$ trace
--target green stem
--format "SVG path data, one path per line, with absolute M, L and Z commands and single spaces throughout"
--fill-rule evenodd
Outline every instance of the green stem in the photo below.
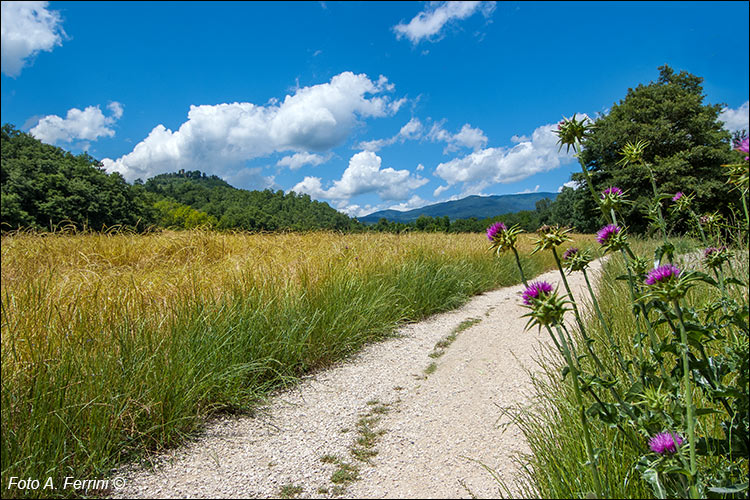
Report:
M 659 220 L 660 228 L 664 239 L 665 245 L 668 241 L 666 230 L 666 224 L 662 212 L 661 207 L 661 203 L 658 198 L 659 198 L 656 186 L 655 179 L 653 172 L 650 166 L 644 165 L 648 168 L 650 175 L 650 179 L 655 200 L 657 204 L 657 208 Z
M 562 278 L 563 283 L 569 298 L 578 325 L 582 335 L 584 338 L 584 343 L 588 352 L 600 370 L 605 370 L 604 366 L 591 348 L 591 342 L 579 313 L 577 306 L 563 269 L 558 255 L 555 248 L 553 246 L 552 252 L 556 262 L 557 266 Z
M 708 246 L 708 243 L 705 236 L 700 220 L 697 216 L 693 210 L 690 210 L 690 213 L 696 223 L 700 233 L 701 240 L 704 246 Z
M 695 422 L 693 400 L 693 395 L 688 358 L 689 348 L 687 338 L 687 330 L 685 326 L 681 308 L 677 299 L 673 299 L 673 303 L 680 325 L 680 330 L 682 346 L 682 356 L 687 412 L 687 420 L 690 463 L 691 486 L 690 489 L 692 498 L 694 492 L 697 472 L 696 461 Z
M 619 348 L 616 343 L 612 334 L 603 316 L 589 280 L 586 270 L 584 268 L 582 271 L 592 302 L 594 308 L 601 325 L 610 343 L 611 349 L 616 355 L 622 370 L 629 378 L 632 383 L 634 378 L 627 368 Z
M 524 286 L 528 287 L 528 284 L 523 271 L 519 256 L 517 251 L 515 247 L 512 247 L 512 248 L 518 268 L 520 273 L 521 279 L 524 285 Z
M 580 418 L 582 426 L 584 441 L 590 467 L 593 475 L 596 497 L 599 498 L 604 498 L 600 481 L 589 430 L 589 426 L 582 398 L 578 379 L 579 375 L 578 370 L 573 363 L 564 335 L 558 324 L 556 327 L 559 335 L 564 355 L 568 364 L 573 385 L 574 394 L 579 411 Z
M 591 179 L 590 174 L 583 161 L 580 155 L 582 150 L 582 144 L 577 140 L 573 143 L 573 148 L 579 161 L 582 170 L 591 194 L 595 202 L 599 205 L 599 199 L 596 193 Z

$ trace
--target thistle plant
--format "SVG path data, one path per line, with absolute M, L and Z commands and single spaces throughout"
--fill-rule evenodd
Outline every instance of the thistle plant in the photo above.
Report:
M 562 325 L 564 312 L 566 311 L 565 304 L 569 302 L 558 297 L 551 284 L 543 281 L 531 283 L 522 294 L 524 306 L 531 310 L 523 317 L 530 317 L 527 328 L 532 326 L 545 327 L 559 351 L 565 358 L 572 381 L 574 394 L 579 412 L 589 465 L 595 485 L 596 494 L 598 498 L 603 498 L 601 485 L 594 451 L 590 434 L 590 428 L 579 380 L 580 375 L 578 366 L 571 352 L 571 346 L 563 333 Z M 557 338 L 554 334 L 551 327 L 554 327 L 557 333 Z
M 527 285 L 522 298 L 530 325 L 547 329 L 564 362 L 561 378 L 570 380 L 573 402 L 582 429 L 587 461 L 585 467 L 591 471 L 591 488 L 600 499 L 609 491 L 599 472 L 602 450 L 593 448 L 598 423 L 615 430 L 641 454 L 632 467 L 658 498 L 745 497 L 747 492 L 747 467 L 750 444 L 749 388 L 750 362 L 747 355 L 749 335 L 748 279 L 725 276 L 725 270 L 732 270 L 739 256 L 724 239 L 732 230 L 717 212 L 699 217 L 690 207 L 695 195 L 681 191 L 660 194 L 654 172 L 644 158 L 649 143 L 638 140 L 620 149 L 622 166 L 638 164 L 649 169 L 653 193 L 651 217 L 664 239 L 651 260 L 635 253 L 625 227 L 617 223 L 618 211 L 629 202 L 622 186 L 611 186 L 598 193 L 594 190 L 586 166 L 581 163 L 590 191 L 608 222 L 595 234 L 602 253 L 619 252 L 628 275 L 618 277 L 628 283 L 635 332 L 617 331 L 617 323 L 609 321 L 591 285 L 587 270 L 593 258 L 590 249 L 567 248 L 560 259 L 557 249 L 568 240 L 568 229 L 551 226 L 540 227 L 533 253 L 550 250 L 556 260 L 567 295 L 560 296 L 550 283 L 537 282 Z M 700 262 L 713 276 L 672 262 L 674 247 L 670 242 L 661 207 L 666 200 L 673 215 L 688 214 L 696 223 L 706 247 Z M 574 116 L 563 120 L 558 127 L 559 143 L 579 155 L 591 124 Z M 583 273 L 595 314 L 590 322 L 583 322 L 566 276 L 576 272 Z M 742 169 L 728 165 L 729 181 L 741 191 L 747 220 L 747 164 Z M 576 346 L 562 319 L 568 309 L 575 313 L 581 356 L 576 355 Z M 488 236 L 496 249 L 512 249 L 499 229 L 491 236 L 488 228 Z M 588 334 L 597 320 L 607 342 L 599 344 Z M 747 259 L 747 246 L 741 239 L 732 244 L 744 245 L 742 258 Z M 747 139 L 736 147 L 747 154 Z M 695 296 L 708 297 L 704 303 L 694 304 Z M 623 346 L 623 339 L 634 342 L 631 346 Z
M 523 232 L 517 223 L 508 229 L 502 222 L 497 222 L 488 227 L 486 234 L 491 243 L 490 249 L 494 250 L 497 255 L 505 252 L 511 250 L 514 254 L 518 269 L 523 283 L 527 286 L 527 281 L 525 277 L 516 246 L 518 235 Z

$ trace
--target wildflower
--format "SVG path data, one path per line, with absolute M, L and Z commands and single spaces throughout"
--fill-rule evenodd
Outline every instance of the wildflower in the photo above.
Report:
M 532 300 L 534 299 L 539 300 L 552 293 L 553 290 L 552 285 L 547 282 L 542 281 L 540 282 L 532 282 L 526 289 L 523 293 L 523 298 L 524 304 L 528 305 L 532 305 Z
M 558 297 L 551 284 L 544 281 L 530 283 L 522 295 L 524 305 L 532 310 L 523 317 L 530 317 L 527 327 L 535 324 L 540 327 L 543 325 L 556 325 L 561 323 L 564 313 L 566 310 L 565 305 L 566 301 Z
M 666 264 L 653 269 L 649 272 L 645 282 L 648 285 L 653 285 L 659 283 L 665 283 L 670 280 L 678 278 L 681 272 L 679 268 L 671 264 Z
M 564 262 L 567 261 L 571 260 L 579 251 L 579 249 L 574 247 L 571 247 L 566 250 L 563 255 L 562 259 Z
M 564 267 L 569 269 L 570 272 L 579 271 L 584 270 L 592 260 L 592 256 L 588 249 L 582 252 L 577 248 L 569 248 L 564 252 L 562 259 L 562 263 Z
M 533 254 L 541 250 L 550 249 L 560 245 L 566 241 L 572 241 L 565 235 L 573 229 L 569 228 L 562 228 L 559 226 L 542 225 L 536 232 L 540 235 L 539 239 L 535 242 L 535 247 L 532 253 Z
M 576 119 L 575 113 L 571 119 L 565 118 L 557 125 L 557 131 L 552 131 L 559 136 L 560 151 L 563 145 L 567 146 L 566 153 L 572 147 L 577 151 L 577 145 L 580 145 L 583 139 L 587 134 L 591 126 L 589 123 L 589 118 L 585 116 L 580 120 Z
M 681 191 L 676 193 L 672 198 L 672 200 L 675 204 L 670 207 L 670 211 L 673 213 L 688 211 L 693 197 L 693 195 L 687 195 Z
M 745 137 L 741 142 L 739 141 L 735 144 L 735 148 L 734 149 L 740 152 L 743 152 L 747 154 L 749 153 L 749 144 L 748 137 Z M 748 161 L 750 157 L 746 156 L 744 161 Z
M 612 186 L 602 191 L 601 196 L 600 203 L 603 208 L 607 210 L 619 208 L 623 203 L 625 203 L 623 191 L 618 187 Z
M 646 277 L 645 282 L 651 289 L 645 297 L 650 296 L 655 296 L 666 301 L 671 301 L 684 297 L 688 289 L 692 286 L 692 282 L 699 278 L 695 273 L 684 273 L 677 267 L 672 264 L 665 264 L 651 270 Z
M 522 232 L 517 223 L 508 229 L 502 222 L 498 222 L 488 227 L 486 233 L 488 238 L 492 243 L 490 247 L 491 249 L 495 249 L 498 254 L 508 250 L 514 249 L 518 236 Z
M 600 244 L 604 245 L 615 235 L 619 234 L 621 229 L 618 225 L 611 224 L 604 227 L 597 232 L 597 240 Z
M 723 263 L 727 262 L 733 255 L 727 248 L 726 246 L 722 246 L 718 248 L 714 247 L 705 248 L 704 253 L 704 260 L 708 266 L 712 268 L 716 268 L 720 267 Z
M 610 224 L 600 229 L 597 233 L 597 241 L 608 250 L 615 251 L 625 247 L 626 242 L 624 230 L 615 224 Z
M 498 222 L 488 227 L 486 232 L 487 236 L 490 241 L 494 242 L 498 233 L 506 231 L 506 226 L 502 222 Z
M 634 143 L 628 141 L 619 153 L 624 157 L 617 163 L 627 167 L 628 164 L 643 163 L 643 154 L 650 143 L 647 141 L 639 140 Z
M 682 444 L 683 440 L 677 433 L 672 433 L 664 432 L 654 435 L 649 441 L 649 446 L 652 451 L 658 454 L 663 455 L 667 453 L 676 453 L 678 448 Z

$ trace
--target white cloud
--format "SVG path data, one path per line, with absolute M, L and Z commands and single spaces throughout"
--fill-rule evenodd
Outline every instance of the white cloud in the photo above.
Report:
M 280 159 L 277 163 L 278 166 L 287 166 L 292 170 L 296 170 L 307 164 L 314 166 L 317 166 L 327 161 L 332 157 L 330 154 L 324 156 L 305 152 L 301 152 L 290 156 L 286 156 Z
M 750 101 L 746 101 L 738 109 L 724 108 L 719 115 L 719 120 L 724 121 L 724 128 L 731 132 L 739 131 L 744 129 L 750 132 Z
M 1 15 L 0 20 L 0 61 L 1 71 L 8 76 L 15 77 L 19 75 L 23 67 L 28 64 L 33 57 L 41 51 L 51 51 L 56 46 L 62 44 L 62 38 L 65 34 L 61 26 L 61 18 L 58 12 L 47 10 L 48 2 L 44 1 L 2 1 L 0 8 Z
M 425 39 L 432 41 L 439 39 L 439 33 L 446 24 L 454 20 L 459 20 L 467 18 L 479 11 L 487 18 L 495 8 L 495 2 L 463 1 L 450 1 L 446 2 L 431 2 L 425 10 L 417 14 L 408 24 L 401 23 L 393 27 L 398 40 L 404 37 L 408 38 L 414 45 Z
M 557 192 L 562 192 L 562 191 L 564 187 L 568 187 L 574 189 L 578 189 L 582 185 L 576 181 L 572 180 L 571 180 L 558 187 Z
M 517 136 L 519 135 L 514 135 L 510 138 L 511 142 L 512 142 L 516 144 L 522 142 L 528 141 L 531 139 L 527 136 L 525 135 Z
M 362 206 L 355 204 L 350 204 L 345 201 L 341 202 L 336 206 L 337 210 L 341 211 L 353 217 L 361 217 L 382 210 L 394 210 L 405 211 L 419 208 L 434 203 L 423 199 L 417 195 L 413 195 L 408 201 L 396 204 L 392 204 L 384 203 L 376 205 L 369 204 Z
M 107 105 L 107 108 L 111 111 L 112 111 L 113 116 L 116 120 L 121 118 L 123 114 L 123 107 L 121 103 L 114 101 Z
M 452 134 L 442 128 L 443 121 L 433 124 L 426 137 L 434 142 L 446 142 L 447 144 L 443 152 L 445 154 L 456 151 L 462 147 L 470 148 L 476 151 L 482 148 L 487 144 L 488 139 L 480 128 L 472 128 L 468 123 L 464 125 L 458 133 Z
M 534 189 L 532 189 L 528 188 L 522 191 L 515 193 L 518 194 L 528 194 L 535 193 L 539 192 L 540 186 L 541 185 L 536 185 Z
M 266 176 L 262 175 L 262 168 L 258 167 L 252 168 L 243 168 L 237 171 L 228 174 L 223 178 L 226 182 L 235 187 L 247 189 L 259 189 L 257 190 L 270 189 L 275 190 L 280 187 L 274 182 L 274 176 Z
M 105 116 L 98 106 L 89 106 L 82 110 L 75 108 L 69 109 L 65 118 L 55 115 L 49 115 L 41 118 L 36 126 L 30 129 L 30 133 L 36 138 L 48 144 L 55 144 L 59 142 L 71 142 L 75 140 L 95 141 L 100 137 L 114 137 L 115 131 L 110 127 L 123 115 L 123 106 L 117 102 L 112 102 L 106 107 L 112 112 L 112 116 Z
M 129 153 L 115 160 L 107 159 L 101 160 L 108 171 L 118 171 L 128 180 L 183 169 L 204 169 L 211 164 L 219 175 L 242 168 L 244 161 L 282 151 L 323 152 L 341 144 L 358 124 L 360 118 L 388 116 L 394 114 L 403 103 L 403 99 L 394 101 L 387 95 L 377 95 L 394 89 L 384 76 L 373 82 L 366 75 L 344 72 L 333 77 L 330 82 L 297 89 L 281 101 L 270 101 L 265 105 L 256 105 L 249 102 L 191 106 L 187 120 L 174 132 L 160 124 Z
M 390 167 L 381 169 L 382 159 L 372 151 L 362 151 L 352 156 L 348 166 L 339 180 L 335 180 L 329 189 L 324 189 L 320 178 L 307 176 L 291 190 L 297 192 L 304 192 L 315 198 L 324 198 L 342 201 L 347 201 L 355 196 L 375 192 L 381 199 L 398 201 L 407 199 L 413 190 L 418 188 L 427 183 L 427 179 L 412 175 L 409 170 L 396 170 Z
M 449 147 L 457 147 L 458 145 L 477 150 L 482 148 L 487 144 L 488 140 L 481 129 L 477 128 L 472 128 L 469 124 L 465 124 L 459 132 L 452 137 L 450 142 Z
M 444 186 L 440 186 L 434 190 L 433 195 L 433 196 L 437 198 L 438 197 L 444 192 L 450 188 L 450 186 L 446 185 L 442 185 Z
M 548 171 L 559 167 L 562 160 L 572 157 L 563 151 L 558 152 L 557 137 L 553 132 L 558 124 L 549 124 L 536 128 L 530 140 L 521 142 L 511 148 L 488 148 L 475 151 L 467 156 L 439 164 L 434 173 L 446 181 L 448 186 L 463 183 L 463 194 L 477 194 L 486 187 L 496 183 L 510 183 L 517 182 L 537 173 Z
M 407 140 L 414 140 L 418 139 L 422 136 L 423 126 L 419 119 L 415 118 L 411 118 L 400 130 L 397 134 L 387 139 L 381 139 L 369 141 L 364 141 L 359 144 L 358 148 L 370 151 L 376 152 L 385 147 L 393 144 L 397 142 L 403 143 Z

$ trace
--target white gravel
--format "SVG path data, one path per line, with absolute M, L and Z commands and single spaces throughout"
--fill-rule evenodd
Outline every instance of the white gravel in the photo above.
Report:
M 123 468 L 117 475 L 125 478 L 125 486 L 114 493 L 115 498 L 229 498 L 244 497 L 279 498 L 284 484 L 302 487 L 297 498 L 333 496 L 331 476 L 338 466 L 320 460 L 326 454 L 359 466 L 361 479 L 348 484 L 337 495 L 349 498 L 471 498 L 497 498 L 501 494 L 497 483 L 478 461 L 495 470 L 501 477 L 512 482 L 517 467 L 511 458 L 517 451 L 528 451 L 521 432 L 515 426 L 500 427 L 505 421 L 499 408 L 528 401 L 530 382 L 524 368 L 537 369 L 534 360 L 540 345 L 549 342 L 548 334 L 535 328 L 524 332 L 526 321 L 519 297 L 521 284 L 478 295 L 461 308 L 400 328 L 398 337 L 367 346 L 350 360 L 304 379 L 299 385 L 272 398 L 254 417 L 224 418 L 209 422 L 203 435 L 175 451 L 153 458 L 156 465 L 151 471 L 135 466 Z M 373 448 L 378 451 L 369 464 L 355 460 L 348 451 L 358 436 L 356 422 L 373 407 L 374 400 L 391 405 L 376 428 L 384 431 Z M 459 334 L 443 355 L 434 360 L 428 356 L 437 342 L 451 333 L 461 322 L 474 317 L 482 321 Z M 582 298 L 586 285 L 580 272 L 567 278 L 575 295 Z M 555 285 L 561 280 L 556 270 L 538 277 Z M 425 378 L 424 369 L 435 360 L 437 369 Z M 590 277 L 598 275 L 600 261 L 591 264 Z

